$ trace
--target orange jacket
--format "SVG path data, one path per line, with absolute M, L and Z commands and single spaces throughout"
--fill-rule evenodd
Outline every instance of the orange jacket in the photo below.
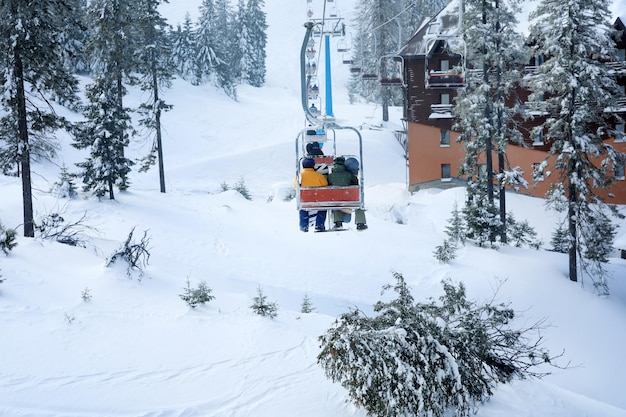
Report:
M 317 172 L 312 168 L 304 168 L 301 173 L 301 178 L 300 185 L 303 187 L 311 187 L 328 186 L 328 182 L 325 176 Z

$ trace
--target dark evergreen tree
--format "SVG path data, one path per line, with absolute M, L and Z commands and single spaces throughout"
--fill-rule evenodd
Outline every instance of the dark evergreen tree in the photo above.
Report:
M 24 220 L 24 236 L 34 238 L 34 231 L 31 174 L 31 141 L 35 137 L 49 133 L 59 128 L 66 126 L 66 122 L 55 112 L 50 101 L 51 97 L 62 103 L 72 103 L 76 100 L 77 80 L 63 67 L 63 32 L 66 27 L 66 17 L 71 11 L 71 4 L 64 0 L 43 0 L 35 2 L 27 2 L 20 0 L 8 0 L 0 3 L 0 41 L 4 46 L 0 48 L 0 64 L 3 70 L 0 79 L 0 91 L 1 103 L 4 111 L 0 121 L 0 136 L 10 144 L 2 154 L 19 162 L 21 170 Z M 10 146 L 11 141 L 17 146 Z
M 146 128 L 148 136 L 152 138 L 152 148 L 148 156 L 144 160 L 144 164 L 140 170 L 146 170 L 157 160 L 159 169 L 160 191 L 165 193 L 165 178 L 163 156 L 161 119 L 162 112 L 170 110 L 172 106 L 165 103 L 160 97 L 160 88 L 169 87 L 174 74 L 174 67 L 171 58 L 171 48 L 167 34 L 168 25 L 158 11 L 158 7 L 164 0 L 143 0 L 137 4 L 141 9 L 140 19 L 137 23 L 144 38 L 142 45 L 137 51 L 138 63 L 139 84 L 142 90 L 150 92 L 148 102 L 141 103 L 139 110 L 142 116 L 140 123 Z
M 83 74 L 88 75 L 90 72 L 89 60 L 85 50 L 88 39 L 89 33 L 87 29 L 87 0 L 68 0 L 71 6 L 67 12 L 66 23 L 62 41 L 66 47 L 64 54 L 65 66 L 73 73 Z
M 115 102 L 117 106 L 115 113 L 120 115 L 119 122 L 120 126 L 126 126 L 128 130 L 114 129 L 110 132 L 119 136 L 113 140 L 118 146 L 122 146 L 119 153 L 122 158 L 125 152 L 124 147 L 129 144 L 128 135 L 134 133 L 127 122 L 129 109 L 124 107 L 124 98 L 127 92 L 124 82 L 136 82 L 135 75 L 138 68 L 137 53 L 140 44 L 143 40 L 140 27 L 137 23 L 141 21 L 139 14 L 141 9 L 134 0 L 94 0 L 89 4 L 88 19 L 91 24 L 89 41 L 87 48 L 92 64 L 93 73 L 101 86 L 106 84 L 110 89 L 101 92 L 112 97 L 95 100 L 91 102 L 104 101 L 111 103 Z M 126 174 L 119 178 L 126 182 Z M 126 184 L 121 184 L 122 189 L 128 188 Z
M 124 190 L 129 186 L 127 177 L 132 165 L 132 161 L 124 157 L 122 150 L 128 143 L 128 133 L 131 129 L 128 109 L 120 110 L 116 95 L 111 93 L 115 88 L 116 80 L 106 76 L 102 76 L 95 79 L 94 83 L 87 87 L 86 94 L 89 101 L 85 111 L 85 121 L 80 123 L 76 131 L 73 146 L 80 149 L 89 149 L 90 155 L 86 161 L 77 164 L 81 171 L 85 191 L 93 191 L 94 195 L 102 197 L 108 194 L 109 199 L 114 199 L 114 185 Z
M 547 115 L 541 127 L 546 143 L 550 144 L 550 150 L 544 163 L 538 165 L 535 174 L 536 180 L 544 176 L 546 170 L 551 173 L 551 185 L 547 195 L 548 206 L 567 214 L 569 275 L 571 281 L 578 281 L 578 258 L 585 255 L 582 248 L 594 245 L 598 242 L 587 232 L 604 221 L 605 203 L 596 193 L 596 189 L 608 186 L 612 179 L 607 167 L 614 166 L 621 156 L 612 146 L 602 140 L 601 131 L 611 131 L 607 121 L 611 115 L 606 111 L 614 102 L 618 89 L 614 76 L 605 62 L 615 60 L 614 31 L 609 21 L 610 16 L 607 0 L 592 0 L 586 1 L 542 0 L 532 16 L 531 41 L 534 46 L 534 54 L 544 60 L 530 80 L 530 85 L 533 91 L 532 99 L 541 100 Z

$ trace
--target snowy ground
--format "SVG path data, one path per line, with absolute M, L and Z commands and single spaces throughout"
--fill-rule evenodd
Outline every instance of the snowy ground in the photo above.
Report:
M 337 87 L 335 109 L 339 123 L 362 128 L 368 228 L 365 232 L 300 233 L 295 202 L 278 198 L 292 184 L 294 173 L 294 137 L 303 126 L 297 68 L 305 3 L 268 0 L 268 84 L 260 89 L 241 87 L 237 104 L 212 87 L 193 87 L 178 80 L 164 98 L 176 107 L 164 117 L 167 194 L 158 193 L 158 173 L 133 174 L 131 188 L 113 201 L 98 201 L 85 193 L 75 200 L 56 199 L 49 191 L 63 162 L 70 168 L 83 156 L 66 143 L 57 162 L 34 164 L 35 209 L 39 217 L 57 211 L 74 220 L 86 213 L 86 222 L 94 228 L 87 248 L 75 248 L 47 241 L 19 238 L 19 245 L 8 256 L 0 255 L 0 273 L 5 280 L 0 286 L 0 416 L 45 417 L 307 417 L 366 416 L 347 402 L 346 391 L 326 379 L 316 361 L 319 337 L 338 315 L 355 305 L 367 312 L 380 297 L 381 286 L 393 281 L 391 271 L 402 272 L 418 301 L 441 294 L 441 279 L 465 282 L 470 299 L 487 300 L 502 280 L 498 300 L 511 303 L 520 314 L 520 325 L 546 318 L 545 344 L 554 354 L 565 350 L 562 363 L 571 362 L 569 370 L 558 370 L 542 380 L 527 380 L 500 387 L 490 401 L 478 410 L 477 416 L 590 417 L 626 417 L 626 366 L 623 357 L 626 335 L 626 260 L 611 258 L 610 297 L 595 296 L 590 281 L 575 285 L 566 278 L 567 257 L 557 253 L 505 247 L 496 252 L 467 245 L 451 265 L 438 264 L 431 252 L 445 239 L 444 228 L 455 201 L 463 201 L 463 189 L 423 191 L 412 195 L 406 192 L 404 154 L 390 131 L 399 126 L 400 109 L 392 109 L 392 122 L 379 129 L 381 109 L 373 105 L 348 105 L 344 89 Z M 145 229 L 150 237 L 151 254 L 145 277 L 128 279 L 122 266 L 105 267 L 106 258 L 123 243 L 133 226 L 140 237 Z M 518 220 L 527 219 L 547 244 L 556 218 L 544 209 L 541 199 L 509 194 L 507 204 Z M 0 176 L 0 218 L 5 226 L 18 227 L 22 221 L 20 179 Z M 179 298 L 188 278 L 194 286 L 205 280 L 217 298 L 206 305 L 192 310 Z M 259 286 L 280 308 L 275 320 L 255 315 L 249 308 Z M 234 191 L 220 192 L 223 182 L 232 185 L 243 180 L 253 196 L 250 202 Z M 355 140 L 348 135 L 338 138 L 339 152 L 350 152 Z M 312 314 L 300 314 L 300 305 L 306 293 L 316 309 Z M 347 69 L 335 64 L 338 85 L 348 78 Z M 135 141 L 129 152 L 139 156 L 147 147 Z M 617 236 L 626 241 L 626 223 Z M 80 295 L 87 290 L 92 299 L 86 303 Z

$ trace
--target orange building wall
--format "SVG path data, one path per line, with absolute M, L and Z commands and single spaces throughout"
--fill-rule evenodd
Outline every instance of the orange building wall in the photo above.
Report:
M 458 177 L 458 172 L 463 155 L 462 144 L 455 142 L 459 135 L 457 132 L 450 132 L 450 146 L 440 146 L 440 128 L 409 122 L 407 131 L 409 160 L 409 190 L 413 191 L 423 188 L 446 188 L 452 186 L 458 186 L 463 179 Z M 512 168 L 518 165 L 524 172 L 524 177 L 529 184 L 528 189 L 519 189 L 520 193 L 544 198 L 551 182 L 560 180 L 554 176 L 548 177 L 545 181 L 535 184 L 532 179 L 532 170 L 533 164 L 543 162 L 546 152 L 511 145 L 507 149 L 507 158 Z M 609 190 L 598 190 L 598 194 L 604 197 L 607 203 L 620 204 L 626 204 L 626 180 L 617 180 Z M 450 170 L 451 180 L 441 180 L 441 164 L 450 164 Z M 607 142 L 621 152 L 626 152 L 626 142 L 616 142 L 611 139 Z M 497 169 L 497 157 L 494 153 L 494 168 Z M 609 197 L 610 192 L 615 197 Z

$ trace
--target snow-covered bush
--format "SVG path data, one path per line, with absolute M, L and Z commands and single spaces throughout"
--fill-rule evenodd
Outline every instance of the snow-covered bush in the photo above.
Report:
M 343 314 L 327 332 L 320 337 L 321 349 L 318 360 L 328 378 L 347 389 L 350 399 L 370 415 L 380 417 L 410 416 L 425 417 L 442 417 L 451 411 L 457 417 L 470 415 L 473 407 L 489 398 L 498 383 L 506 383 L 515 377 L 542 376 L 532 368 L 552 360 L 548 352 L 540 348 L 541 336 L 532 341 L 530 335 L 540 329 L 540 322 L 526 329 L 511 329 L 510 324 L 516 314 L 508 306 L 491 302 L 481 305 L 467 300 L 463 283 L 456 286 L 449 282 L 443 283 L 445 293 L 438 302 L 415 303 L 402 275 L 394 272 L 397 284 L 384 286 L 384 290 L 394 289 L 398 298 L 389 302 L 378 302 L 373 309 L 379 314 L 371 318 L 356 310 Z
M 260 285 L 257 289 L 257 296 L 253 298 L 254 303 L 250 307 L 256 314 L 272 318 L 277 317 L 278 307 L 276 302 L 268 302 L 267 297 L 264 293 Z
M 5 228 L 1 223 L 0 226 L 0 248 L 7 256 L 9 252 L 17 245 L 16 236 L 16 230 L 12 229 Z
M 243 179 L 241 179 L 235 184 L 231 186 L 225 182 L 222 183 L 221 186 L 222 191 L 226 191 L 231 190 L 231 189 L 240 193 L 244 198 L 248 200 L 252 200 L 252 197 Z
M 187 303 L 191 308 L 196 308 L 198 305 L 207 303 L 215 298 L 211 293 L 212 291 L 204 281 L 200 282 L 196 288 L 192 288 L 189 279 L 187 279 L 187 285 L 183 293 L 179 295 L 181 299 Z

